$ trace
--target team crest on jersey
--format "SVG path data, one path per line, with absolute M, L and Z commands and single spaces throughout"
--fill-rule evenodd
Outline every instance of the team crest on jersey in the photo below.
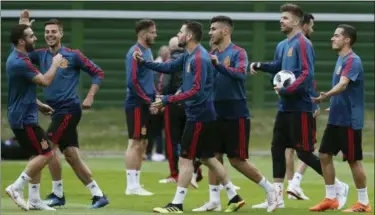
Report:
M 226 58 L 225 56 L 223 63 L 224 65 L 229 67 L 230 65 L 230 58 L 228 55 Z
M 339 66 L 336 71 L 336 74 L 339 75 L 341 73 L 342 67 L 343 66 Z
M 146 135 L 147 133 L 147 129 L 144 125 L 141 129 L 141 133 L 142 135 Z
M 40 143 L 42 149 L 45 150 L 49 147 L 48 142 L 44 139 L 42 139 Z
M 68 67 L 68 63 L 67 59 L 63 58 L 63 59 L 60 65 L 60 68 L 64 68 L 64 69 Z
M 288 51 L 287 56 L 290 57 L 293 55 L 293 48 L 291 47 Z

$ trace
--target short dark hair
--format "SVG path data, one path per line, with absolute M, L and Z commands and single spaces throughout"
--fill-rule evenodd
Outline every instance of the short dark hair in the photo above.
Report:
M 18 45 L 18 41 L 21 39 L 25 39 L 26 35 L 25 34 L 25 30 L 29 28 L 31 28 L 27 25 L 23 24 L 20 24 L 16 25 L 11 29 L 10 40 L 13 45 Z
M 210 24 L 217 22 L 222 22 L 228 25 L 232 28 L 233 28 L 233 22 L 231 18 L 227 16 L 222 16 L 222 15 L 220 16 L 216 16 L 211 19 Z
M 151 26 L 155 26 L 155 22 L 153 20 L 147 19 L 143 19 L 136 22 L 135 30 L 137 35 L 140 31 L 141 31 L 145 29 L 147 29 L 151 27 Z
M 46 27 L 48 25 L 57 25 L 59 28 L 59 30 L 63 30 L 63 25 L 60 21 L 60 20 L 56 18 L 52 18 L 54 19 L 51 19 L 44 23 L 44 27 Z
M 193 35 L 193 37 L 196 42 L 200 42 L 202 39 L 203 32 L 202 28 L 202 24 L 198 22 L 194 21 L 186 21 L 185 20 L 184 25 L 186 25 L 186 29 L 192 33 Z
M 310 24 L 311 19 L 312 20 L 315 20 L 314 16 L 310 13 L 305 13 L 303 16 L 302 25 L 306 24 Z
M 303 12 L 301 8 L 298 5 L 294 4 L 289 3 L 282 5 L 280 8 L 281 12 L 288 12 L 301 19 L 302 22 L 303 16 Z
M 356 29 L 352 26 L 347 24 L 341 24 L 336 27 L 338 28 L 342 28 L 343 30 L 342 34 L 346 37 L 350 38 L 350 46 L 353 46 L 355 43 L 357 39 L 357 33 Z

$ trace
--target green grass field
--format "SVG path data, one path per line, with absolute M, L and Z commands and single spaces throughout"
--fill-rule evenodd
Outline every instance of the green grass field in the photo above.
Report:
M 55 212 L 46 212 L 36 211 L 22 212 L 7 196 L 1 199 L 1 214 L 7 214 L 11 215 L 18 214 L 54 214 L 58 215 L 89 214 L 99 215 L 110 214 L 131 214 L 140 215 L 151 213 L 153 207 L 162 206 L 173 199 L 176 184 L 158 184 L 158 180 L 166 176 L 168 172 L 167 162 L 145 162 L 142 169 L 141 182 L 147 189 L 155 193 L 155 195 L 150 197 L 130 196 L 124 195 L 126 181 L 124 171 L 124 163 L 122 158 L 93 158 L 85 157 L 86 162 L 92 170 L 95 179 L 110 200 L 108 207 L 96 210 L 92 210 L 86 209 L 90 202 L 90 192 L 80 182 L 76 177 L 68 165 L 64 162 L 63 176 L 64 180 L 64 186 L 67 203 L 64 208 L 60 208 Z M 310 197 L 309 201 L 286 200 L 286 209 L 277 210 L 275 214 L 313 214 L 307 210 L 308 208 L 319 202 L 324 197 L 325 191 L 322 179 L 310 169 L 308 169 L 302 182 L 302 186 L 305 190 L 305 194 Z M 259 210 L 251 209 L 251 205 L 259 203 L 265 199 L 265 195 L 262 189 L 255 184 L 250 182 L 232 168 L 228 167 L 232 181 L 237 185 L 241 187 L 240 193 L 246 201 L 246 206 L 236 213 L 266 214 L 265 210 Z M 204 173 L 205 177 L 201 183 L 199 189 L 189 189 L 184 206 L 185 214 L 197 214 L 190 211 L 194 208 L 200 206 L 208 199 L 207 168 L 204 166 Z M 2 194 L 7 185 L 11 183 L 20 173 L 24 167 L 25 162 L 8 161 L 3 161 L 1 165 L 2 172 Z M 337 176 L 350 185 L 350 190 L 347 205 L 355 203 L 357 196 L 347 164 L 337 160 L 336 163 Z M 364 164 L 367 175 L 369 196 L 372 206 L 374 206 L 374 166 L 373 159 L 365 159 Z M 264 173 L 267 178 L 271 178 L 271 158 L 267 156 L 257 156 L 251 158 L 252 162 Z M 47 168 L 43 172 L 43 176 L 41 184 L 41 191 L 42 197 L 46 196 L 51 190 L 51 181 Z M 227 202 L 226 192 L 222 192 L 221 197 L 223 207 Z M 329 214 L 341 214 L 341 212 L 329 212 Z M 204 214 L 219 214 L 216 212 L 208 212 Z M 27 198 L 27 188 L 25 195 Z
M 127 135 L 124 110 L 120 108 L 121 109 L 109 109 L 85 111 L 79 125 L 80 145 L 83 150 L 113 150 L 117 151 L 126 149 L 127 141 Z M 273 123 L 276 113 L 276 109 L 258 109 L 256 110 L 251 110 L 251 126 L 250 149 L 253 150 L 270 150 L 270 145 L 272 138 Z M 365 126 L 363 130 L 363 145 L 364 151 L 370 152 L 374 152 L 374 111 L 365 111 Z M 7 121 L 7 114 L 3 109 L 1 118 L 2 120 L 2 130 L 1 135 L 2 139 L 13 136 L 12 132 L 9 128 Z M 320 140 L 326 125 L 328 117 L 328 113 L 322 113 L 317 122 L 318 128 L 318 143 Z M 47 129 L 49 122 L 49 118 L 42 115 L 40 115 L 40 123 L 43 128 Z
M 127 134 L 124 113 L 122 109 L 107 109 L 103 110 L 85 111 L 79 127 L 81 149 L 99 152 L 110 151 L 117 152 L 116 156 L 107 158 L 95 157 L 84 157 L 93 173 L 96 180 L 111 201 L 110 205 L 106 208 L 93 211 L 85 208 L 91 203 L 89 191 L 83 186 L 65 162 L 63 171 L 65 192 L 67 200 L 66 206 L 54 212 L 31 211 L 26 213 L 35 214 L 56 214 L 60 215 L 81 214 L 92 214 L 96 215 L 113 214 L 133 214 L 138 215 L 151 213 L 153 207 L 162 206 L 172 200 L 175 190 L 175 184 L 159 185 L 158 180 L 168 175 L 168 167 L 166 162 L 145 162 L 142 171 L 141 182 L 148 189 L 156 194 L 150 197 L 125 196 L 125 167 L 123 158 L 117 157 L 126 149 L 127 141 Z M 276 212 L 278 214 L 311 214 L 307 209 L 317 203 L 324 197 L 325 191 L 322 179 L 311 170 L 308 170 L 302 183 L 306 195 L 310 197 L 311 201 L 297 201 L 286 200 L 287 208 Z M 269 151 L 275 114 L 277 110 L 253 110 L 251 131 L 250 152 L 261 150 Z M 240 193 L 246 201 L 246 206 L 237 213 L 266 214 L 264 210 L 252 210 L 251 205 L 259 203 L 265 199 L 263 191 L 256 185 L 247 180 L 229 166 L 230 175 L 234 183 L 241 187 Z M 191 209 L 202 205 L 208 198 L 208 191 L 207 178 L 204 178 L 198 190 L 190 189 L 184 205 L 185 213 L 192 214 Z M 14 181 L 24 168 L 26 162 L 2 161 L 1 166 L 2 195 L 6 186 Z M 365 152 L 374 152 L 374 112 L 367 111 L 365 115 L 365 127 L 363 131 L 363 147 Z M 349 205 L 355 203 L 357 196 L 352 180 L 351 174 L 347 164 L 337 159 L 336 164 L 337 175 L 351 186 L 350 197 L 347 201 Z M 371 203 L 374 207 L 374 156 L 366 156 L 364 164 L 368 179 L 368 187 Z M 271 156 L 255 156 L 250 158 L 268 179 L 272 176 Z M 1 198 L 1 214 L 25 214 L 8 198 Z M 51 191 L 51 181 L 47 168 L 43 172 L 43 179 L 41 187 L 42 197 Z M 13 135 L 7 123 L 6 112 L 2 110 L 2 138 L 8 138 Z M 327 121 L 327 113 L 322 113 L 318 121 L 318 139 L 319 141 Z M 46 129 L 49 122 L 49 117 L 40 116 L 40 124 Z M 227 202 L 226 195 L 222 192 L 222 203 L 224 207 Z M 330 212 L 330 214 L 341 214 L 341 212 Z M 203 173 L 207 173 L 206 167 Z

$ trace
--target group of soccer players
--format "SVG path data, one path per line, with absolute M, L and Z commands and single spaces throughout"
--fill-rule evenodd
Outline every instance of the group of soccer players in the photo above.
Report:
M 129 141 L 125 157 L 127 181 L 126 195 L 154 195 L 140 185 L 140 176 L 143 157 L 146 150 L 151 115 L 162 111 L 166 113 L 165 120 L 170 146 L 167 152 L 172 178 L 178 183 L 173 201 L 162 207 L 153 208 L 154 213 L 181 213 L 189 184 L 195 184 L 200 162 L 209 168 L 209 201 L 193 211 L 221 211 L 220 184 L 228 196 L 228 205 L 224 212 L 235 212 L 245 204 L 232 183 L 222 163 L 223 154 L 227 155 L 231 165 L 249 179 L 263 188 L 266 194 L 266 201 L 252 208 L 265 208 L 269 212 L 285 207 L 283 199 L 283 184 L 287 167 L 291 170 L 294 149 L 302 163 L 301 172 L 289 177 L 290 182 L 286 191 L 291 198 L 307 199 L 299 185 L 306 164 L 325 178 L 326 196 L 323 201 L 309 210 L 316 211 L 342 209 L 345 205 L 349 190 L 349 186 L 335 178 L 332 156 L 342 152 L 352 171 L 358 194 L 358 202 L 344 212 L 371 212 L 366 185 L 366 177 L 361 163 L 362 157 L 361 139 L 364 116 L 364 76 L 361 61 L 351 48 L 356 41 L 356 29 L 348 25 L 339 25 L 332 36 L 332 47 L 339 55 L 334 71 L 331 90 L 317 94 L 315 90 L 314 69 L 314 50 L 310 38 L 314 17 L 310 14 L 306 14 L 295 4 L 286 4 L 281 7 L 281 31 L 288 37 L 278 44 L 274 60 L 270 62 L 255 62 L 250 65 L 251 74 L 260 69 L 273 75 L 282 70 L 290 70 L 296 75 L 296 81 L 289 86 L 273 88 L 279 96 L 279 110 L 276 117 L 271 148 L 274 183 L 269 182 L 247 159 L 250 133 L 250 116 L 245 94 L 245 81 L 249 61 L 245 50 L 230 41 L 234 26 L 230 17 L 218 16 L 211 18 L 209 32 L 211 49 L 210 53 L 200 44 L 203 34 L 202 24 L 194 21 L 184 21 L 176 37 L 171 38 L 170 45 L 176 53 L 170 61 L 162 63 L 153 62 L 151 48 L 157 36 L 156 23 L 151 20 L 139 20 L 136 25 L 137 43 L 131 47 L 126 56 L 127 93 L 125 107 Z M 5 189 L 7 193 L 22 209 L 49 210 L 53 206 L 66 204 L 62 190 L 55 188 L 56 180 L 62 186 L 61 169 L 50 145 L 50 141 L 57 145 L 79 178 L 90 190 L 93 196 L 92 209 L 106 206 L 109 201 L 92 178 L 91 173 L 79 158 L 78 149 L 77 127 L 81 114 L 81 105 L 75 92 L 79 69 L 86 71 L 93 77 L 92 87 L 82 106 L 90 107 L 103 75 L 102 70 L 76 50 L 67 49 L 61 45 L 62 25 L 55 20 L 45 24 L 45 38 L 49 48 L 33 51 L 36 39 L 30 27 L 28 12 L 23 12 L 19 25 L 12 29 L 11 37 L 14 48 L 7 61 L 7 74 L 9 89 L 8 119 L 18 140 L 34 157 L 17 180 Z M 319 157 L 313 154 L 315 139 L 315 119 L 319 110 L 318 103 L 330 97 L 329 119 L 319 151 Z M 39 191 L 40 172 L 48 162 L 54 183 L 53 192 L 46 203 L 40 200 Z M 172 75 L 173 87 L 166 95 L 155 94 L 153 71 Z M 37 108 L 47 114 L 52 114 L 52 122 L 47 136 L 37 123 Z M 46 87 L 44 91 L 47 104 L 37 102 L 35 85 Z M 29 202 L 24 202 L 22 190 L 30 182 Z M 179 143 L 181 147 L 179 156 L 176 148 Z M 41 74 L 33 65 L 40 66 Z
M 77 129 L 82 113 L 82 109 L 89 109 L 92 105 L 96 94 L 102 81 L 104 74 L 101 68 L 96 65 L 79 51 L 63 46 L 61 40 L 63 36 L 63 26 L 58 19 L 51 19 L 44 24 L 44 37 L 46 44 L 46 48 L 34 50 L 35 43 L 37 39 L 31 28 L 33 22 L 28 11 L 24 10 L 20 16 L 19 24 L 12 28 L 10 37 L 12 44 L 12 50 L 6 62 L 6 73 L 9 92 L 8 103 L 8 121 L 19 143 L 30 156 L 30 160 L 26 167 L 17 180 L 6 188 L 6 192 L 22 210 L 56 210 L 52 207 L 65 205 L 65 198 L 63 190 L 62 171 L 60 162 L 56 152 L 57 148 L 64 154 L 66 160 L 82 183 L 88 188 L 92 195 L 92 201 L 91 208 L 100 208 L 110 203 L 94 179 L 90 170 L 83 162 L 79 154 L 79 146 Z M 41 170 L 48 164 L 52 179 L 52 193 L 48 195 L 45 201 L 40 200 L 40 184 Z M 80 70 L 87 72 L 92 78 L 92 86 L 81 105 L 77 92 Z M 51 123 L 46 133 L 38 124 L 38 110 L 46 115 L 51 115 Z M 46 104 L 39 101 L 36 96 L 36 86 L 42 87 Z M 26 203 L 23 196 L 23 188 L 29 182 L 29 197 Z M 39 70 L 34 66 L 38 66 Z

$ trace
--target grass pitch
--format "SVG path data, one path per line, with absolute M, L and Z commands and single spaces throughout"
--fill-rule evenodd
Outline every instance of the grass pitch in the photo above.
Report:
M 1 166 L 2 191 L 1 208 L 1 214 L 7 215 L 26 214 L 34 214 L 43 215 L 47 214 L 64 215 L 70 215 L 91 214 L 95 215 L 116 214 L 132 214 L 136 215 L 151 214 L 154 207 L 163 206 L 172 200 L 175 192 L 176 184 L 159 184 L 158 180 L 168 175 L 168 167 L 167 162 L 144 162 L 141 177 L 141 183 L 149 190 L 156 194 L 150 197 L 130 196 L 124 196 L 126 179 L 125 177 L 124 162 L 122 158 L 113 158 L 85 157 L 85 161 L 91 169 L 95 179 L 103 191 L 109 198 L 110 204 L 105 208 L 94 210 L 87 209 L 90 203 L 91 195 L 87 188 L 81 184 L 65 161 L 63 164 L 63 176 L 64 190 L 67 202 L 65 207 L 59 208 L 56 212 L 40 211 L 34 211 L 22 212 L 12 201 L 9 197 L 5 196 L 4 191 L 5 187 L 14 181 L 22 171 L 25 165 L 25 161 L 2 161 Z M 313 214 L 307 209 L 322 200 L 325 194 L 325 190 L 322 178 L 308 168 L 302 182 L 302 186 L 306 195 L 310 197 L 309 201 L 288 200 L 284 194 L 287 209 L 279 209 L 274 214 Z M 251 205 L 264 201 L 265 197 L 264 191 L 257 185 L 251 182 L 237 172 L 231 167 L 227 166 L 231 178 L 234 184 L 241 187 L 239 194 L 246 200 L 246 205 L 236 213 L 245 214 L 266 214 L 266 210 L 259 210 L 251 209 Z M 207 168 L 203 167 L 205 177 L 199 185 L 198 189 L 190 188 L 187 195 L 184 206 L 184 214 L 196 214 L 191 209 L 201 206 L 208 198 Z M 357 199 L 357 193 L 354 186 L 349 167 L 338 159 L 335 161 L 337 176 L 342 180 L 350 185 L 349 196 L 347 206 L 354 204 Z M 371 204 L 374 206 L 374 164 L 372 158 L 368 159 L 364 159 L 364 168 L 366 169 L 368 189 Z M 272 177 L 271 162 L 271 157 L 267 156 L 255 156 L 250 159 L 263 173 L 268 178 Z M 41 196 L 44 197 L 51 191 L 52 185 L 48 169 L 44 169 L 41 184 Z M 221 201 L 224 209 L 227 202 L 226 193 L 222 191 L 221 196 Z M 333 211 L 328 214 L 343 214 L 338 211 Z M 217 212 L 206 212 L 203 214 L 221 214 Z M 27 187 L 25 190 L 25 198 L 27 198 Z

